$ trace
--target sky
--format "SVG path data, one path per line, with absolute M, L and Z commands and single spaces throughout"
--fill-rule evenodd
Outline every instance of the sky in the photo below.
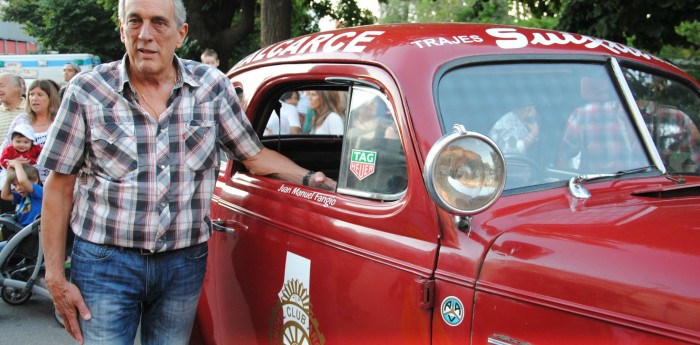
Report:
M 358 6 L 363 9 L 368 9 L 373 12 L 375 16 L 379 17 L 379 10 L 380 6 L 377 0 L 357 0 Z M 320 19 L 319 26 L 322 31 L 331 30 L 335 28 L 335 23 L 328 18 Z

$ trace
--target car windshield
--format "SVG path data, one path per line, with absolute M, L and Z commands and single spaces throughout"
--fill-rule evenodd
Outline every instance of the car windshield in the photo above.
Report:
M 568 180 L 572 177 L 583 175 L 606 174 L 632 170 L 653 165 L 644 148 L 642 133 L 634 123 L 632 115 L 614 86 L 612 76 L 603 64 L 589 63 L 530 63 L 529 62 L 456 67 L 443 74 L 437 88 L 437 101 L 443 129 L 448 130 L 455 124 L 463 124 L 467 130 L 486 134 L 497 144 L 505 156 L 507 165 L 507 181 L 506 190 Z M 665 146 L 676 147 L 676 142 Z M 699 113 L 695 107 L 695 117 Z M 667 159 L 663 164 L 670 165 Z

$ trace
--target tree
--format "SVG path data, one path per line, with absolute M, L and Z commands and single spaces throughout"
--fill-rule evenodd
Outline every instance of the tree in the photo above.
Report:
M 261 0 L 261 42 L 263 47 L 270 45 L 274 43 L 290 37 L 291 36 L 292 0 Z
M 678 0 L 638 0 L 634 1 L 618 0 L 599 1 L 575 0 L 568 0 L 562 11 L 558 29 L 580 33 L 607 39 L 612 41 L 630 44 L 635 47 L 655 53 L 659 53 L 664 45 L 698 48 L 697 44 L 693 44 L 688 38 L 679 34 L 675 28 L 684 22 L 696 22 L 700 20 L 700 7 L 696 1 Z
M 77 3 L 72 0 L 48 0 L 44 1 L 26 0 L 8 0 L 6 5 L 3 9 L 3 19 L 25 24 L 25 31 L 31 36 L 36 37 L 44 51 L 54 50 L 64 53 L 93 53 L 108 61 L 123 56 L 123 47 L 119 40 L 119 34 L 111 20 L 111 13 L 95 1 Z

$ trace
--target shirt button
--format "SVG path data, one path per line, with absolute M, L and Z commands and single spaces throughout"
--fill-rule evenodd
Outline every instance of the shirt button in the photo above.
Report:
M 160 206 L 161 209 L 165 209 L 167 207 L 167 203 L 161 203 Z
M 164 169 L 165 171 L 166 167 L 165 165 L 161 165 L 160 167 L 163 171 Z

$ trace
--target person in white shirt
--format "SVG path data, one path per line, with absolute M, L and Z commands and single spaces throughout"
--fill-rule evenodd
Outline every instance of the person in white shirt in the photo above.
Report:
M 292 134 L 292 135 L 301 133 L 301 127 L 300 118 L 296 106 L 299 99 L 296 90 L 291 92 L 287 92 L 282 95 L 280 99 L 280 110 L 281 118 L 278 116 L 277 111 L 274 111 L 269 120 L 265 131 L 265 135 L 285 135 Z

